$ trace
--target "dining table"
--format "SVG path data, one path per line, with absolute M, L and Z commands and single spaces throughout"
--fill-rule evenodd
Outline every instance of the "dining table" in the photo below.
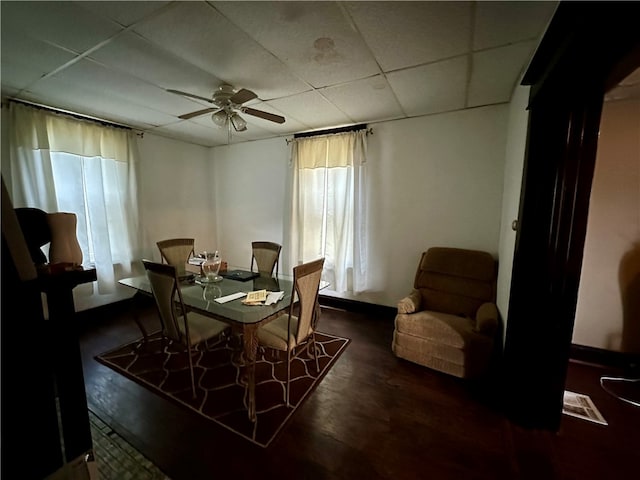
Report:
M 285 313 L 292 303 L 293 277 L 281 274 L 276 277 L 259 276 L 248 281 L 240 281 L 227 278 L 214 282 L 206 282 L 206 279 L 195 275 L 179 283 L 184 303 L 188 309 L 229 324 L 235 333 L 241 333 L 243 367 L 245 371 L 246 387 L 248 391 L 247 402 L 248 415 L 251 421 L 256 421 L 255 374 L 255 363 L 258 347 L 257 329 Z M 247 305 L 243 303 L 244 294 L 262 289 L 273 292 L 283 292 L 279 300 L 269 305 Z M 145 274 L 119 280 L 120 284 L 134 289 L 152 296 L 151 284 Z

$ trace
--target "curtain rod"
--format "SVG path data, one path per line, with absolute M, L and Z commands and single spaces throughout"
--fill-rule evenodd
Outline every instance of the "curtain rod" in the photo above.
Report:
M 373 134 L 373 128 L 367 128 L 368 125 L 362 124 L 360 125 L 351 126 L 312 132 L 307 132 L 295 134 L 293 139 L 284 139 L 288 145 L 297 139 L 302 138 L 317 137 L 326 136 L 339 133 L 343 133 L 353 131 L 366 130 L 367 135 Z
M 51 112 L 57 114 L 66 115 L 77 119 L 89 121 L 106 126 L 135 131 L 132 127 L 85 115 L 65 110 L 58 109 L 51 107 L 26 101 L 8 98 L 8 103 L 12 102 L 17 103 L 34 108 Z M 143 132 L 138 133 L 138 135 L 142 137 Z

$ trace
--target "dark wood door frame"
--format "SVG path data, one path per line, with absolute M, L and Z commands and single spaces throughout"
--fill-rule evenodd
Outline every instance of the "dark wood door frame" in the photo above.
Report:
M 638 4 L 609 2 L 601 3 L 561 2 L 521 83 L 531 86 L 529 104 L 529 125 L 516 239 L 503 363 L 503 377 L 505 409 L 512 420 L 524 427 L 557 431 L 562 415 L 562 400 L 571 344 L 584 245 L 591 187 L 596 155 L 598 134 L 604 93 L 639 64 Z

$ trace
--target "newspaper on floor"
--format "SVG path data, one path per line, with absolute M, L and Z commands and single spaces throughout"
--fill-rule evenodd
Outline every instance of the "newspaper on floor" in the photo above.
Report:
M 603 417 L 592 401 L 589 396 L 565 390 L 563 400 L 563 413 L 572 416 L 604 425 L 608 425 L 607 421 Z

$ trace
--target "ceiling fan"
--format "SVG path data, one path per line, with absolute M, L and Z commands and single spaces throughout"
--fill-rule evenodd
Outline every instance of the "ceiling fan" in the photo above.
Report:
M 231 85 L 223 84 L 213 93 L 212 98 L 208 98 L 182 91 L 171 89 L 167 89 L 167 91 L 176 94 L 206 101 L 216 106 L 181 115 L 177 117 L 184 120 L 211 113 L 212 122 L 221 127 L 227 127 L 230 135 L 232 125 L 236 132 L 246 131 L 247 127 L 246 121 L 240 116 L 238 112 L 244 113 L 280 124 L 285 123 L 285 118 L 279 115 L 274 114 L 242 105 L 244 103 L 258 97 L 253 91 L 251 91 L 243 88 L 237 91 Z

